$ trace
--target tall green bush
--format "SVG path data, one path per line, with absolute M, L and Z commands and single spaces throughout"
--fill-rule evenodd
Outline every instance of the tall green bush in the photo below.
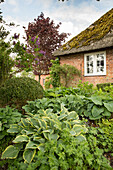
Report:
M 12 60 L 10 56 L 11 52 L 11 46 L 8 41 L 8 43 L 0 39 L 0 85 L 6 81 L 10 76 L 11 70 L 12 72 L 12 68 L 14 65 L 14 61 Z
M 22 106 L 26 104 L 26 101 L 33 100 L 40 98 L 44 97 L 43 96 L 43 89 L 41 85 L 36 80 L 26 77 L 23 77 L 19 78 L 13 78 L 8 80 L 3 84 L 0 86 L 0 106 L 4 107 L 5 105 L 16 106 L 16 108 L 20 109 Z
M 68 87 L 68 81 L 72 80 L 74 78 L 73 76 L 75 75 L 80 76 L 81 74 L 81 73 L 78 69 L 71 65 L 63 64 L 65 65 L 60 65 L 59 60 L 60 59 L 55 59 L 57 60 L 52 60 L 52 67 L 50 67 L 50 76 L 46 79 L 45 88 L 49 88 L 51 84 L 54 87 L 58 87 L 62 85 L 62 86 L 67 87 Z M 61 82 L 62 79 L 62 84 Z

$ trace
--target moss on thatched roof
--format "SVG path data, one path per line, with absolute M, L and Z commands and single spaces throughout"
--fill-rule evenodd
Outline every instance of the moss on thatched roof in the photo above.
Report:
M 94 43 L 98 42 L 103 39 L 104 36 L 111 32 L 113 32 L 113 7 L 112 9 L 102 16 L 101 18 L 96 21 L 86 29 L 66 43 L 59 49 L 57 51 L 55 55 L 58 54 L 62 55 L 61 54 L 61 50 L 62 52 L 62 54 L 67 54 L 73 52 L 71 53 L 75 52 L 79 52 L 82 48 L 82 52 L 84 47 L 85 50 L 86 48 L 87 50 L 87 46 L 89 49 L 92 49 L 88 47 L 92 44 L 96 44 Z M 59 51 L 60 53 L 57 52 Z M 101 43 L 102 45 L 102 42 Z
M 64 50 L 74 48 L 74 47 L 78 48 L 82 46 L 86 46 L 93 42 L 94 42 L 101 39 L 102 38 L 109 32 L 110 32 L 111 29 L 113 29 L 113 8 L 105 14 L 99 19 L 91 25 L 85 30 L 81 32 L 81 33 L 74 37 L 69 41 L 65 44 L 64 43 L 63 48 Z

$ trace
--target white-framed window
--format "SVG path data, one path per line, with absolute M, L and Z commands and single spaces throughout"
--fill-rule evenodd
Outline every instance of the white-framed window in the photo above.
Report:
M 102 52 L 97 52 L 86 54 L 84 56 L 84 76 L 89 76 L 102 75 L 106 75 L 106 52 L 104 51 Z

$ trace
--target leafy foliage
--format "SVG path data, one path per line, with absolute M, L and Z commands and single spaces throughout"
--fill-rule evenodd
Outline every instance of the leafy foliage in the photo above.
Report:
M 15 123 L 15 124 L 19 122 L 22 116 L 18 111 L 7 106 L 5 107 L 7 108 L 0 108 L 0 157 L 1 159 L 1 155 L 4 149 L 10 144 L 11 144 L 12 140 L 15 138 L 15 134 L 10 134 L 6 131 L 9 129 L 10 125 Z M 10 159 L 9 161 L 5 160 L 1 160 L 0 158 L 0 166 L 2 170 L 2 167 L 5 167 L 3 166 L 7 167 L 7 163 L 11 164 L 9 163 L 11 163 Z
M 64 87 L 56 87 L 58 88 L 54 88 L 46 89 L 44 92 L 44 97 L 50 98 L 63 97 L 67 95 L 71 95 L 70 94 L 74 95 L 79 93 L 80 89 L 79 88 L 75 88 L 69 87 L 68 88 Z
M 19 122 L 21 118 L 21 115 L 18 111 L 7 106 L 6 108 L 0 108 L 0 140 L 4 138 L 4 137 L 8 135 L 7 130 L 10 126 L 10 125 L 15 123 L 15 124 Z
M 113 166 L 113 119 L 108 120 L 106 119 L 102 119 L 102 122 L 98 123 L 99 124 L 95 127 L 88 127 L 88 134 L 87 132 L 86 137 L 88 141 L 90 144 L 90 146 L 94 145 L 103 150 L 103 155 L 109 160 L 110 160 L 112 168 Z
M 75 94 L 76 95 L 66 95 L 65 97 L 61 97 L 59 98 L 55 96 L 57 96 L 60 94 L 54 95 L 55 98 L 50 99 L 46 98 L 41 99 L 33 101 L 29 101 L 27 106 L 22 107 L 26 110 L 24 111 L 30 112 L 35 114 L 37 112 L 37 108 L 40 109 L 53 109 L 53 111 L 54 113 L 60 110 L 60 104 L 63 103 L 66 108 L 70 111 L 76 111 L 78 115 L 82 116 L 83 117 L 89 118 L 91 120 L 97 120 L 103 118 L 101 117 L 105 117 L 109 118 L 111 116 L 113 108 L 113 102 L 112 98 L 109 97 L 96 94 L 91 95 L 91 97 L 87 97 Z M 52 95 L 53 96 L 53 93 Z
M 11 58 L 10 56 L 11 50 L 9 43 L 6 42 L 0 39 L 0 84 L 1 84 L 7 80 L 10 76 L 11 70 L 12 72 L 12 67 L 14 66 L 14 62 Z
M 111 85 L 112 87 L 113 83 L 100 83 L 102 84 L 97 84 L 97 88 L 102 90 L 103 91 L 107 91 L 105 90 L 107 87 L 108 92 Z
M 25 105 L 26 101 L 29 100 L 34 100 L 38 98 L 42 98 L 43 96 L 43 89 L 41 85 L 36 80 L 26 77 L 27 78 L 24 77 L 20 78 L 13 78 L 6 81 L 0 88 L 0 103 L 3 107 L 5 105 L 16 106 L 16 108 L 21 109 L 22 106 Z
M 72 142 L 73 141 L 77 144 L 81 142 L 86 140 L 83 134 L 87 132 L 87 128 L 84 125 L 80 124 L 80 122 L 76 113 L 77 112 L 68 112 L 68 111 L 62 104 L 61 109 L 61 111 L 55 115 L 50 109 L 46 110 L 39 110 L 37 114 L 34 115 L 30 113 L 29 112 L 27 118 L 22 118 L 20 122 L 16 125 L 11 125 L 9 130 L 7 131 L 10 133 L 15 133 L 15 129 L 17 134 L 18 133 L 16 137 L 12 142 L 17 144 L 15 145 L 11 145 L 6 148 L 2 155 L 2 159 L 8 158 L 11 159 L 15 159 L 21 149 L 23 152 L 23 158 L 27 163 L 31 163 L 37 153 L 39 155 L 39 159 L 41 159 L 41 155 L 45 157 L 46 156 L 47 156 L 46 161 L 49 160 L 46 164 L 48 168 L 53 168 L 54 166 L 61 167 L 69 167 L 73 166 L 64 159 L 69 159 L 70 156 L 66 153 L 66 151 Z M 43 162 L 44 161 L 40 162 L 39 167 L 43 166 Z M 63 164 L 63 159 L 65 163 L 65 165 L 63 165 Z M 67 148 L 65 151 L 63 148 Z M 52 163 L 53 159 L 55 162 Z M 49 149 L 50 151 L 48 155 L 48 153 Z
M 84 166 L 84 170 L 91 169 L 97 170 L 98 169 L 106 170 L 107 169 L 112 169 L 109 164 L 109 161 L 103 156 L 105 149 L 99 145 L 101 140 L 97 136 L 96 140 L 97 130 L 93 128 L 88 128 L 89 130 L 85 127 L 81 121 L 79 121 L 78 116 L 75 111 L 69 112 L 62 104 L 61 111 L 54 114 L 51 109 L 45 110 L 41 110 L 37 109 L 37 114 L 33 114 L 29 113 L 26 118 L 22 118 L 20 122 L 16 125 L 11 125 L 8 131 L 10 133 L 15 132 L 15 128 L 17 135 L 13 142 L 15 144 L 8 146 L 2 154 L 2 159 L 6 158 L 15 159 L 13 165 L 12 163 L 8 165 L 9 169 L 11 168 L 28 169 L 26 170 L 34 169 L 32 170 L 39 169 L 64 169 L 68 170 L 69 169 L 83 169 Z M 105 136 L 100 125 L 99 132 Z M 17 156 L 21 151 L 23 158 L 22 160 L 22 156 L 18 158 Z M 110 150 L 112 145 L 111 144 L 109 148 Z M 24 158 L 24 163 L 22 162 Z M 86 138 L 83 137 L 86 136 Z M 113 129 L 108 129 L 111 130 Z M 106 139 L 108 138 L 103 138 Z
M 51 59 L 55 59 L 52 54 L 54 50 L 61 46 L 61 43 L 64 42 L 65 42 L 65 38 L 67 38 L 69 34 L 63 33 L 60 34 L 58 30 L 61 24 L 62 23 L 60 23 L 55 26 L 53 19 L 52 22 L 49 17 L 45 18 L 43 13 L 42 12 L 38 18 L 33 20 L 35 21 L 33 22 L 28 24 L 28 29 L 25 29 L 25 30 L 27 37 L 28 42 L 29 44 L 29 39 L 30 37 L 33 38 L 37 36 L 38 36 L 39 40 L 40 49 L 46 53 L 45 55 L 39 58 L 40 65 L 42 72 L 47 73 L 48 73 L 49 69 L 50 65 L 51 67 L 51 63 L 50 61 Z M 40 75 L 40 68 L 37 68 L 35 74 Z M 35 53 L 33 46 L 31 45 L 32 50 Z
M 113 98 L 113 84 L 110 84 L 110 86 L 106 86 L 105 89 L 106 92 L 110 94 L 109 95 Z
M 58 70 L 60 63 L 59 64 L 59 60 L 57 57 L 55 60 L 51 60 L 52 65 L 49 69 L 50 71 L 49 74 L 51 75 L 46 78 L 45 87 L 46 89 L 50 88 L 50 84 L 51 85 L 54 87 L 59 87 L 61 85 L 60 82 L 60 77 L 59 73 L 60 73 Z
M 82 84 L 80 80 L 79 83 L 77 86 L 78 87 L 67 87 L 69 88 L 63 87 L 61 86 L 56 88 L 52 88 L 46 89 L 44 95 L 46 96 L 44 97 L 52 98 L 59 97 L 63 97 L 67 95 L 73 94 L 74 95 L 78 94 L 79 95 L 83 95 L 87 97 L 90 97 L 92 94 L 97 93 L 98 93 L 98 90 L 95 88 L 94 88 L 92 84 L 88 84 L 88 82 L 83 83 Z M 55 75 L 54 76 L 55 78 Z M 56 83 L 57 85 L 57 82 Z
M 77 85 L 77 89 L 78 88 L 77 94 L 87 96 L 88 97 L 97 92 L 97 90 L 98 89 L 94 88 L 93 84 L 90 84 L 87 82 L 82 83 L 81 79 Z
M 50 77 L 48 77 L 46 82 L 45 84 L 45 88 L 49 88 L 51 84 L 54 87 L 59 87 L 61 85 L 65 87 L 69 86 L 68 85 L 68 81 L 72 80 L 74 75 L 76 75 L 80 76 L 81 74 L 81 73 L 78 69 L 71 65 L 63 64 L 65 65 L 60 65 L 59 60 L 59 59 L 54 60 L 56 61 L 52 60 L 51 63 L 52 61 L 52 66 L 50 68 Z

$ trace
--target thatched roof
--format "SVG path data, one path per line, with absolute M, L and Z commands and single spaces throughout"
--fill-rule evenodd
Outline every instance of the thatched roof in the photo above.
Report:
M 99 19 L 91 25 L 85 30 L 81 32 L 81 33 L 74 37 L 69 41 L 57 50 L 54 52 L 54 56 L 60 56 L 62 55 L 75 53 L 89 51 L 93 50 L 106 48 L 108 47 L 112 47 L 113 45 L 113 8 L 105 14 Z

